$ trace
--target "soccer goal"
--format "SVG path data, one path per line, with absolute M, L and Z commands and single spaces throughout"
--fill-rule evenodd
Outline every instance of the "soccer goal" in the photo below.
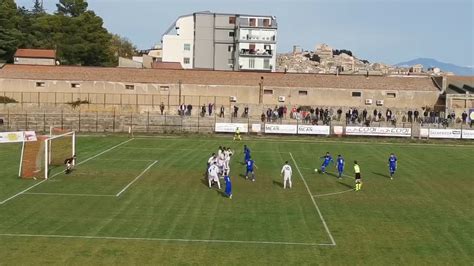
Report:
M 23 143 L 20 166 L 19 174 L 21 178 L 42 178 L 47 179 L 50 171 L 54 166 L 63 166 L 65 160 L 74 156 L 75 154 L 75 150 L 76 136 L 74 131 L 58 134 L 60 135 L 55 135 L 55 133 L 52 129 L 50 136 L 40 136 L 37 141 L 25 142 Z M 75 165 L 75 159 L 71 164 Z

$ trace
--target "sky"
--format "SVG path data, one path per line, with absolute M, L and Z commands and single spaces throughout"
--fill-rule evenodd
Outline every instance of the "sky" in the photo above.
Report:
M 178 16 L 195 12 L 208 10 L 214 12 L 272 15 L 277 17 L 278 25 L 278 38 L 277 49 L 279 53 L 292 51 L 293 45 L 299 45 L 305 50 L 314 50 L 317 44 L 326 43 L 335 49 L 349 49 L 359 58 L 371 61 L 393 64 L 421 57 L 432 58 L 445 62 L 465 66 L 474 66 L 474 0 L 468 0 L 264 0 L 93 0 L 89 0 L 89 8 L 104 19 L 105 26 L 109 31 L 128 38 L 140 49 L 147 49 L 160 42 L 162 35 Z M 57 0 L 44 0 L 44 5 L 48 12 L 55 12 Z M 15 0 L 19 6 L 31 7 L 33 0 Z

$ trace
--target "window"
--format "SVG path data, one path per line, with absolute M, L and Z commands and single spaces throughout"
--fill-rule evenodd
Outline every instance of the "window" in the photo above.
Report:
M 255 58 L 250 58 L 249 61 L 249 67 L 250 69 L 254 69 L 255 67 Z
M 228 52 L 233 52 L 234 50 L 234 46 L 230 46 L 232 45 L 228 46 Z
M 254 18 L 250 18 L 249 21 L 249 26 L 254 27 L 256 26 L 256 19 Z
M 39 88 L 45 87 L 45 82 L 36 82 L 36 87 L 41 87 Z
M 191 49 L 191 45 L 186 43 L 184 45 L 184 51 L 190 51 Z
M 272 95 L 273 94 L 273 90 L 269 89 L 265 89 L 264 92 L 265 95 Z
M 386 94 L 387 96 L 387 98 L 396 98 L 396 93 L 392 92 L 390 92 Z
M 308 91 L 306 90 L 300 90 L 298 93 L 299 96 L 307 96 L 308 95 Z
M 190 58 L 189 57 L 185 57 L 184 59 L 183 57 L 183 63 L 186 64 L 190 64 Z
M 232 16 L 233 17 L 229 17 L 229 24 L 235 24 L 236 20 L 236 17 Z
M 234 31 L 231 31 L 228 33 L 229 37 L 234 37 Z
M 352 97 L 361 97 L 362 93 L 360 92 L 352 92 Z
M 265 60 L 264 58 L 264 68 L 266 69 L 270 69 L 270 60 L 266 58 Z
M 133 85 L 125 85 L 125 89 L 128 90 L 134 90 L 135 88 L 135 86 Z
M 160 86 L 160 90 L 163 91 L 168 91 L 169 90 L 169 86 Z
M 71 88 L 80 88 L 81 85 L 78 83 L 71 83 Z
M 270 20 L 268 19 L 264 19 L 263 22 L 263 26 L 265 27 L 269 27 L 270 25 Z

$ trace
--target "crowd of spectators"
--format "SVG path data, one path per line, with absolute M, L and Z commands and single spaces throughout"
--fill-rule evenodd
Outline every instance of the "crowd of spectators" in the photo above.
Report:
M 394 126 L 398 123 L 418 123 L 422 125 L 431 124 L 446 127 L 452 124 L 459 123 L 468 124 L 472 127 L 474 121 L 468 121 L 468 115 L 465 110 L 458 118 L 454 111 L 447 114 L 427 108 L 415 109 L 411 109 L 407 111 L 399 111 L 395 112 L 388 108 L 376 108 L 372 110 L 352 107 L 344 110 L 340 107 L 336 108 L 321 107 L 301 106 L 298 107 L 294 106 L 289 111 L 289 118 L 294 119 L 306 124 L 319 125 L 328 125 L 333 121 L 341 122 L 347 125 L 362 125 L 369 126 L 375 122 L 385 122 Z M 287 117 L 288 110 L 287 106 L 282 105 L 269 108 L 260 114 L 260 118 L 262 122 L 273 123 L 280 122 Z M 203 117 L 207 115 L 212 116 L 217 111 L 215 114 L 222 118 L 225 117 L 225 108 L 222 104 L 219 109 L 215 110 L 215 104 L 211 103 L 201 105 L 200 115 Z M 248 118 L 250 111 L 248 106 L 243 106 L 243 111 L 239 112 L 240 109 L 238 105 L 232 105 L 230 111 L 230 115 L 234 118 Z M 192 104 L 187 105 L 183 103 L 178 108 L 178 114 L 181 116 L 191 116 L 193 108 Z M 165 104 L 161 103 L 160 108 L 161 114 L 163 114 Z

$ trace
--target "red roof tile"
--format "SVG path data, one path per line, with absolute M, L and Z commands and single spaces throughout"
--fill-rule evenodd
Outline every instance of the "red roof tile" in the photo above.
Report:
M 193 70 L 146 69 L 91 67 L 65 66 L 47 66 L 13 65 L 9 64 L 0 69 L 0 78 L 39 80 L 63 80 L 86 81 L 103 81 L 137 83 L 172 84 L 176 84 L 180 81 L 184 84 L 251 86 L 258 86 L 263 76 L 265 86 L 284 87 L 349 89 L 400 90 L 431 91 L 437 91 L 438 89 L 430 77 L 399 77 L 371 76 L 367 79 L 365 76 L 343 75 L 299 74 L 244 72 Z
M 40 49 L 18 49 L 15 54 L 14 56 L 17 57 L 36 58 L 47 58 L 56 59 L 56 51 L 54 50 Z

